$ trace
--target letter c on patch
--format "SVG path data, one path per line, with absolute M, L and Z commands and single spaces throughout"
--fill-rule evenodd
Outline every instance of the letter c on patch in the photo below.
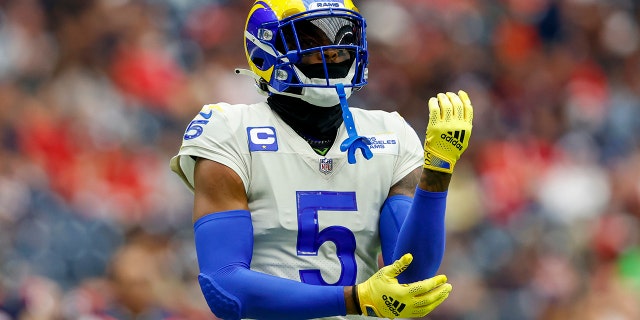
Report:
M 275 141 L 275 133 L 273 129 L 273 128 L 268 127 L 265 127 L 261 128 L 252 128 L 250 131 L 250 138 L 253 143 L 258 144 L 273 144 Z
M 278 149 L 277 138 L 275 128 L 271 127 L 248 127 L 247 130 L 250 151 L 277 151 Z

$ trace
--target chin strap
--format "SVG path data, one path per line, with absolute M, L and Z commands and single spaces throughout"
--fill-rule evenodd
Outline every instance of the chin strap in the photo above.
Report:
M 363 136 L 359 136 L 354 125 L 353 117 L 348 107 L 346 95 L 343 84 L 339 83 L 336 86 L 336 90 L 339 97 L 342 110 L 343 119 L 349 137 L 345 140 L 344 140 L 340 146 L 340 150 L 344 152 L 347 151 L 348 161 L 351 164 L 356 164 L 356 159 L 355 154 L 357 149 L 360 149 L 365 159 L 370 160 L 373 156 L 369 146 L 371 143 L 369 139 Z

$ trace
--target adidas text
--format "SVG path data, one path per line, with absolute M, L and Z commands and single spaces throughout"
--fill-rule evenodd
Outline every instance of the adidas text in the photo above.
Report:
M 382 297 L 385 303 L 389 309 L 394 315 L 399 316 L 401 311 L 406 307 L 406 304 L 399 302 L 401 301 L 395 300 L 391 297 L 386 297 L 388 296 L 384 295 Z
M 440 138 L 450 143 L 459 150 L 462 150 L 462 145 L 457 139 L 452 136 L 442 133 Z

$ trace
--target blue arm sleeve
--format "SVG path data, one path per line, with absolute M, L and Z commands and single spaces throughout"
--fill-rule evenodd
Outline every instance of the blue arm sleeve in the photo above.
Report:
M 389 264 L 399 258 L 406 253 L 412 253 L 414 259 L 407 269 L 398 276 L 399 283 L 409 283 L 433 277 L 439 268 L 444 255 L 445 245 L 445 226 L 444 222 L 447 192 L 430 192 L 417 188 L 412 203 L 408 204 L 408 197 L 392 199 L 391 196 L 383 206 L 380 219 L 380 230 L 381 242 L 385 264 Z
M 387 198 L 382 207 L 380 215 L 379 227 L 382 255 L 385 266 L 394 263 L 393 255 L 401 227 L 405 220 L 412 204 L 413 200 L 411 197 L 404 195 L 395 195 Z
M 253 247 L 253 228 L 249 211 L 243 210 L 236 210 L 209 214 L 199 219 L 194 225 L 196 251 L 200 270 L 199 281 L 204 296 L 212 312 L 222 319 L 254 318 L 259 319 L 306 319 L 342 315 L 346 315 L 346 306 L 344 300 L 344 286 L 314 286 L 249 270 Z

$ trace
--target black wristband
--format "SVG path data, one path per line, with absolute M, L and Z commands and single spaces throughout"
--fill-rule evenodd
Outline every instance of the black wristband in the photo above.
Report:
M 359 301 L 359 299 L 357 291 L 357 285 L 356 285 L 352 287 L 352 298 L 354 303 L 356 307 L 357 313 L 360 315 L 362 315 L 362 310 Z

